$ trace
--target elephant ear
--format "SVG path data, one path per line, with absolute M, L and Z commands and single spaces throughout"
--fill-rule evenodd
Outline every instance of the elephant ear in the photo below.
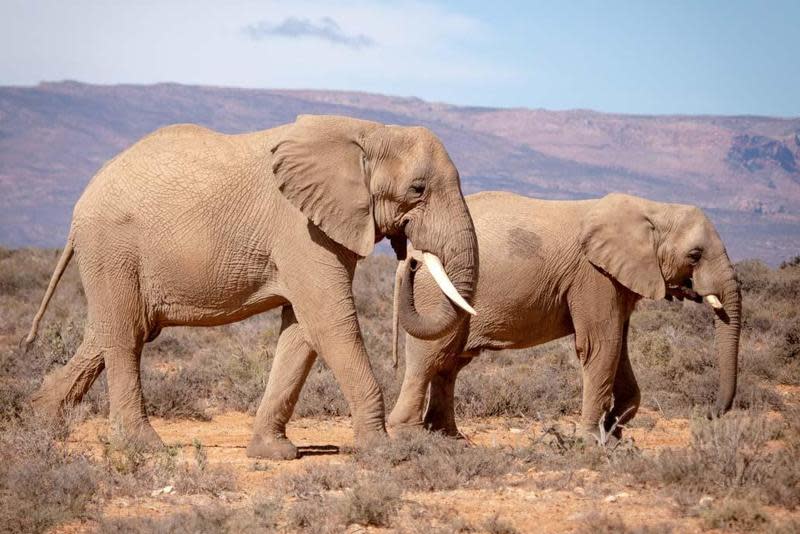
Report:
M 644 200 L 621 194 L 610 194 L 598 201 L 583 220 L 581 231 L 581 246 L 583 252 L 592 264 L 603 270 L 633 292 L 650 299 L 664 299 L 666 288 L 658 259 L 654 225 L 646 215 Z
M 330 238 L 361 256 L 368 256 L 374 247 L 375 233 L 371 197 L 368 181 L 364 141 L 371 132 L 383 126 L 377 123 L 343 117 L 301 115 L 271 150 L 273 154 L 272 169 L 282 194 Z

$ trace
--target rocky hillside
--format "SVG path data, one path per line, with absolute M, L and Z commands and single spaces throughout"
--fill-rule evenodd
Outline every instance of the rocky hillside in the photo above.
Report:
M 424 124 L 436 132 L 444 141 L 461 172 L 466 193 L 486 189 L 506 189 L 544 198 L 585 198 L 620 190 L 660 200 L 693 203 L 704 207 L 719 226 L 733 258 L 759 257 L 773 263 L 800 253 L 800 118 L 689 116 L 628 116 L 581 110 L 559 111 L 462 107 L 407 98 L 348 92 L 229 89 L 162 84 L 146 86 L 97 86 L 65 81 L 30 87 L 0 87 L 0 244 L 8 246 L 60 246 L 66 234 L 71 208 L 87 181 L 107 159 L 159 125 L 189 121 L 230 133 L 266 128 L 293 120 L 298 113 L 336 113 L 398 124 Z

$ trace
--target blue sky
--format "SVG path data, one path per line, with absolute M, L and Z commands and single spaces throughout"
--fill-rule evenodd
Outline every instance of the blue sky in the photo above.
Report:
M 1 0 L 0 5 L 0 85 L 32 85 L 44 80 L 72 79 L 102 84 L 170 82 L 265 88 L 310 88 L 370 91 L 460 104 L 557 109 L 585 108 L 624 113 L 750 114 L 800 116 L 800 1 L 754 1 L 506 2 L 468 1 L 459 2 L 301 1 L 294 2 L 189 0 L 133 1 L 71 1 Z

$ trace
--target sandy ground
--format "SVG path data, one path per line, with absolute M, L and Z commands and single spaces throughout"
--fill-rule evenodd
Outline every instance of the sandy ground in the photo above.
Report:
M 526 472 L 503 476 L 492 489 L 462 489 L 404 494 L 404 503 L 395 524 L 413 521 L 414 514 L 434 512 L 439 518 L 459 517 L 474 526 L 496 517 L 522 532 L 571 532 L 588 524 L 599 514 L 620 517 L 628 528 L 669 524 L 677 532 L 702 532 L 700 519 L 680 514 L 679 507 L 655 487 L 630 486 L 620 480 L 603 480 L 597 472 L 584 470 L 550 472 L 531 468 Z M 230 506 L 244 506 L 250 497 L 269 488 L 276 476 L 309 466 L 344 462 L 354 439 L 349 418 L 300 419 L 290 422 L 288 435 L 303 453 L 298 460 L 281 462 L 250 459 L 244 454 L 251 435 L 253 417 L 242 413 L 230 412 L 216 415 L 209 422 L 153 419 L 153 424 L 166 444 L 179 447 L 178 461 L 192 461 L 195 439 L 205 447 L 210 465 L 226 465 L 235 471 L 238 489 L 215 497 L 207 495 L 182 495 L 176 492 L 168 495 L 115 498 L 104 504 L 103 512 L 108 518 L 146 515 L 163 516 L 216 500 Z M 542 434 L 540 424 L 518 418 L 486 418 L 460 421 L 461 430 L 474 447 L 520 447 Z M 667 448 L 686 447 L 690 439 L 689 421 L 685 419 L 664 419 L 656 412 L 641 409 L 636 419 L 647 422 L 626 430 L 639 448 L 653 452 Z M 102 455 L 100 436 L 108 434 L 108 422 L 102 418 L 93 418 L 77 426 L 68 440 L 70 448 Z M 800 386 L 778 386 L 778 391 L 791 405 L 800 402 Z M 54 532 L 85 532 L 97 527 L 92 522 L 61 525 Z M 786 520 L 791 516 L 786 510 L 769 507 L 767 511 L 772 518 Z M 357 531 L 379 531 L 383 529 L 357 527 Z M 558 424 L 570 424 L 568 417 Z
M 428 508 L 438 508 L 443 517 L 454 510 L 465 520 L 478 525 L 495 516 L 524 532 L 569 532 L 586 523 L 586 518 L 597 512 L 620 516 L 629 527 L 679 521 L 683 532 L 701 532 L 697 520 L 680 518 L 674 504 L 656 495 L 656 488 L 646 490 L 629 488 L 619 481 L 597 481 L 597 473 L 583 469 L 571 474 L 531 471 L 508 475 L 498 484 L 498 489 L 471 489 L 405 494 L 407 505 L 400 514 L 401 521 L 417 503 Z M 347 453 L 339 450 L 352 445 L 353 435 L 348 418 L 302 419 L 291 422 L 288 435 L 301 449 L 303 456 L 296 461 L 276 462 L 246 458 L 245 450 L 251 435 L 252 417 L 241 413 L 223 413 L 206 422 L 153 420 L 153 425 L 167 444 L 180 446 L 182 458 L 192 458 L 194 439 L 206 447 L 209 464 L 224 464 L 235 469 L 238 490 L 218 497 L 234 506 L 243 504 L 249 496 L 269 487 L 273 478 L 282 473 L 316 464 L 342 462 Z M 540 426 L 522 419 L 489 418 L 462 422 L 461 429 L 474 446 L 522 446 L 540 434 Z M 212 500 L 210 496 L 185 496 L 174 494 L 155 497 L 117 498 L 107 503 L 103 511 L 109 516 L 164 515 Z M 628 431 L 640 448 L 649 449 L 686 446 L 690 437 L 688 420 L 678 419 L 666 420 L 646 411 L 640 415 L 656 420 L 652 428 L 633 428 Z M 100 454 L 103 447 L 98 437 L 107 434 L 107 420 L 91 419 L 78 426 L 69 439 L 70 446 Z M 68 524 L 58 531 L 79 532 L 91 529 L 92 524 Z M 553 489 L 540 489 L 536 481 L 544 477 L 556 478 Z M 584 487 L 587 483 L 592 487 L 588 492 Z

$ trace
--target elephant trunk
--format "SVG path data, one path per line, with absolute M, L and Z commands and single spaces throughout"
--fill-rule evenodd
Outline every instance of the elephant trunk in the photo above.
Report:
M 432 210 L 442 218 L 438 223 L 424 225 L 425 232 L 408 236 L 419 254 L 411 255 L 405 263 L 402 274 L 398 273 L 400 288 L 396 293 L 399 320 L 406 332 L 419 339 L 436 339 L 453 330 L 466 313 L 462 309 L 471 310 L 468 303 L 472 300 L 477 279 L 478 265 L 477 241 L 471 218 L 464 202 L 459 193 L 456 210 Z M 430 275 L 436 278 L 437 258 L 441 260 L 444 272 L 457 293 L 448 298 L 439 287 L 432 291 L 414 290 L 420 274 L 420 259 L 425 257 L 425 264 Z M 457 306 L 452 297 L 458 302 L 458 294 L 465 302 Z M 444 232 L 430 229 L 444 228 Z
M 738 354 L 741 326 L 741 296 L 738 283 L 732 272 L 722 285 L 720 293 L 722 308 L 714 310 L 716 315 L 715 322 L 715 347 L 720 375 L 719 388 L 715 405 L 710 416 L 719 417 L 731 408 L 736 391 L 737 383 Z

